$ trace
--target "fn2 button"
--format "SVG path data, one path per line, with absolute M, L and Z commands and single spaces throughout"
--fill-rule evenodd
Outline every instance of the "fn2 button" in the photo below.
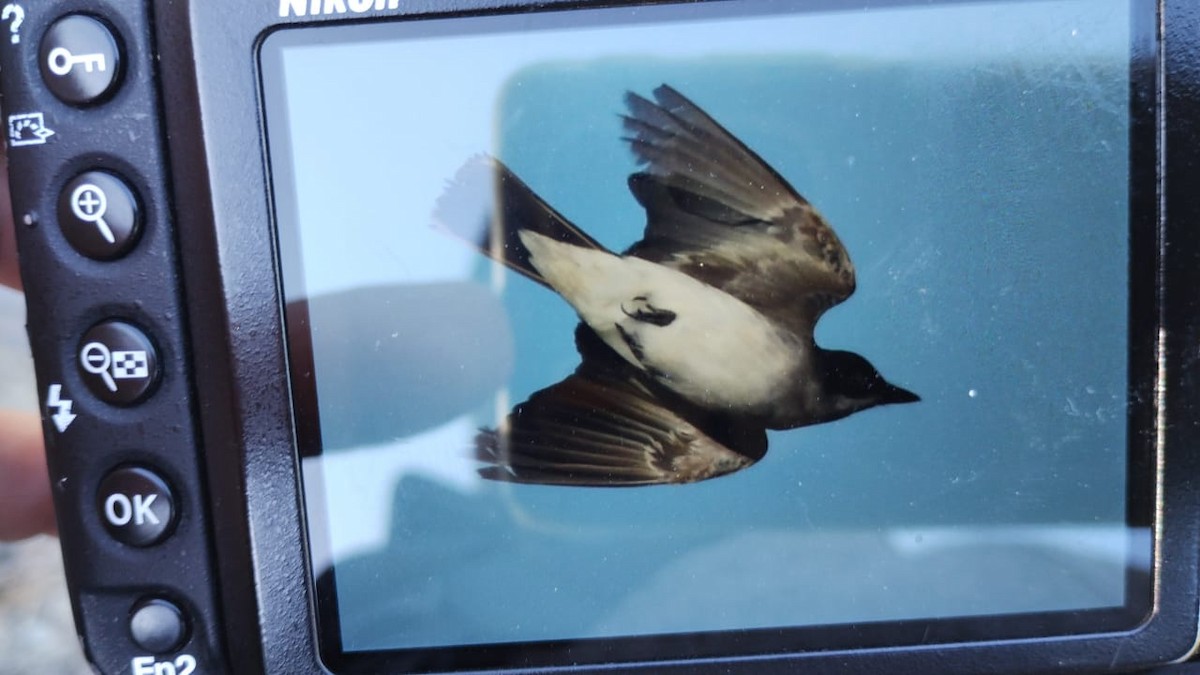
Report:
M 153 471 L 140 467 L 123 467 L 110 472 L 100 483 L 97 498 L 97 504 L 104 526 L 110 535 L 121 542 L 133 546 L 144 547 L 156 544 L 169 534 L 176 518 L 174 495 L 165 481 Z
M 134 608 L 130 617 L 130 636 L 139 647 L 156 654 L 163 654 L 177 650 L 186 640 L 188 633 L 188 626 L 184 615 L 180 608 L 170 601 L 159 598 L 150 598 L 139 603 Z

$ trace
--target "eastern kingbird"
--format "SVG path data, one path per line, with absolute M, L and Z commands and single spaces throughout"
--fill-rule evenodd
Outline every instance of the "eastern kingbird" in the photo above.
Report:
M 648 214 L 644 237 L 622 254 L 612 253 L 553 209 L 498 159 L 477 157 L 461 169 L 438 202 L 437 224 L 467 239 L 487 255 L 556 292 L 573 307 L 581 320 L 574 338 L 583 362 L 572 375 L 518 404 L 497 429 L 483 429 L 476 439 L 476 456 L 488 465 L 479 471 L 487 479 L 527 483 L 612 486 L 694 482 L 736 471 L 758 461 L 767 450 L 766 429 L 787 429 L 835 420 L 874 406 L 919 401 L 918 395 L 887 382 L 865 358 L 853 352 L 823 349 L 814 342 L 814 326 L 823 313 L 855 291 L 855 270 L 839 238 L 818 211 L 755 153 L 679 92 L 664 84 L 654 91 L 654 102 L 631 92 L 626 95 L 625 137 L 642 169 L 628 177 L 629 189 Z

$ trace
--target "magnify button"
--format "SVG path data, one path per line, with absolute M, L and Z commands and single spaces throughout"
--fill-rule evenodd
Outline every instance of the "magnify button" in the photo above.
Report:
M 97 260 L 112 260 L 123 256 L 135 245 L 141 229 L 141 215 L 136 198 L 126 183 L 113 174 L 102 171 L 88 171 L 69 181 L 60 192 L 57 210 L 59 226 L 71 246 L 84 255 Z
M 85 183 L 75 188 L 69 198 L 69 202 L 73 215 L 78 219 L 86 223 L 93 223 L 106 241 L 111 244 L 116 242 L 115 235 L 104 219 L 107 212 L 107 193 L 98 186 L 91 183 Z

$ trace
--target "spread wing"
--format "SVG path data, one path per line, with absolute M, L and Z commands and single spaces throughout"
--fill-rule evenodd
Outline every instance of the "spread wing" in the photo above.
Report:
M 484 478 L 508 482 L 585 486 L 630 486 L 701 481 L 745 468 L 759 459 L 766 453 L 766 433 L 761 427 L 743 428 L 731 423 L 711 424 L 690 420 L 672 409 L 634 377 L 605 377 L 589 371 L 586 365 L 564 380 L 536 393 L 513 410 L 499 430 L 482 430 L 476 439 L 476 457 L 489 465 L 479 471 Z
M 673 266 L 755 305 L 769 305 L 774 301 L 794 303 L 797 297 L 808 297 L 816 314 L 848 297 L 855 290 L 855 270 L 843 245 L 826 220 L 771 167 L 690 100 L 666 84 L 654 90 L 654 102 L 630 92 L 625 99 L 630 113 L 623 118 L 627 139 L 644 170 L 629 177 L 630 189 L 649 214 L 645 235 L 628 253 Z

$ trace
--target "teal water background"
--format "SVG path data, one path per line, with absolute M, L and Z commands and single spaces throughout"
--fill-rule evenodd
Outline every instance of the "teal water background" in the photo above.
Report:
M 654 23 L 573 33 L 540 32 L 534 19 L 509 19 L 475 35 L 396 40 L 377 30 L 348 45 L 282 45 L 286 100 L 267 103 L 272 144 L 287 144 L 295 162 L 275 175 L 283 229 L 297 231 L 305 289 L 288 288 L 291 298 L 309 297 L 325 454 L 304 464 L 319 573 L 334 564 L 344 645 L 350 650 L 1119 606 L 1124 594 L 1129 200 L 1129 4 L 1071 0 L 820 14 L 782 14 L 756 24 L 709 23 L 655 34 Z M 639 239 L 645 216 L 624 185 L 635 166 L 618 119 L 626 90 L 646 95 L 663 82 L 683 92 L 766 160 L 829 219 L 858 267 L 858 291 L 818 324 L 820 345 L 863 353 L 890 380 L 922 395 L 922 402 L 867 411 L 830 424 L 771 434 L 768 456 L 748 470 L 700 484 L 619 490 L 504 485 L 477 480 L 466 456 L 474 429 L 575 369 L 574 314 L 561 298 L 509 272 L 499 281 L 491 264 L 430 226 L 434 203 L 457 167 L 478 152 L 494 152 L 561 213 L 616 251 Z M 462 396 L 435 395 L 449 378 Z M 286 129 L 270 106 L 288 107 Z M 480 290 L 495 305 L 480 309 Z

